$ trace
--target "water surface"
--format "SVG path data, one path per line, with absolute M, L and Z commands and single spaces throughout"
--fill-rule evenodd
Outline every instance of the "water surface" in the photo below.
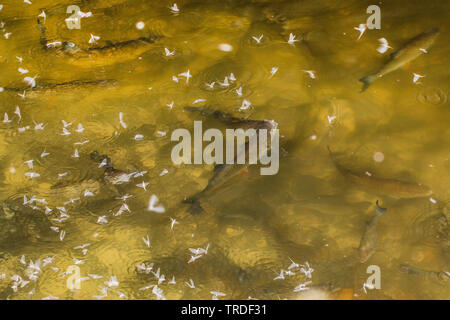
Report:
M 14 218 L 0 217 L 0 297 L 4 299 L 120 299 L 157 299 L 150 286 L 157 285 L 166 299 L 210 299 L 213 291 L 225 293 L 227 299 L 296 299 L 301 296 L 294 289 L 301 284 L 330 293 L 343 288 L 352 288 L 355 299 L 449 299 L 449 282 L 426 274 L 408 274 L 399 267 L 403 264 L 434 272 L 450 271 L 449 226 L 450 138 L 448 3 L 440 1 L 387 1 L 381 3 L 381 30 L 366 30 L 360 39 L 356 27 L 366 22 L 369 1 L 177 1 L 178 13 L 172 9 L 173 1 L 114 0 L 36 1 L 26 2 L 3 0 L 0 15 L 0 87 L 25 88 L 24 77 L 36 77 L 36 85 L 91 80 L 116 79 L 119 85 L 104 88 L 76 86 L 70 89 L 41 94 L 0 91 L 0 112 L 8 114 L 8 121 L 0 122 L 0 201 L 13 208 Z M 173 165 L 170 156 L 171 148 L 170 133 L 177 128 L 193 129 L 193 120 L 203 120 L 205 126 L 216 127 L 218 123 L 183 110 L 185 106 L 202 106 L 252 119 L 276 120 L 280 129 L 280 143 L 288 154 L 280 159 L 280 172 L 273 176 L 261 176 L 255 166 L 224 189 L 203 200 L 206 212 L 192 217 L 180 201 L 203 189 L 214 172 L 211 165 Z M 97 66 L 77 62 L 42 49 L 36 21 L 44 10 L 47 41 L 70 41 L 85 49 L 154 35 L 162 37 L 146 51 L 137 55 L 132 51 L 122 60 Z M 370 193 L 346 180 L 329 157 L 327 145 L 334 151 L 340 164 L 353 171 L 426 185 L 434 192 L 428 197 L 405 199 Z M 363 94 L 358 79 L 377 70 L 409 39 L 434 27 L 441 29 L 438 38 L 424 55 L 372 84 Z M 373 216 L 376 199 L 388 210 L 378 223 L 377 250 L 367 262 L 359 263 L 355 255 L 367 221 Z M 88 156 L 93 151 L 108 155 L 117 169 L 148 172 L 113 190 L 103 183 L 103 169 Z M 81 19 L 81 29 L 66 28 L 67 6 L 74 5 L 93 16 Z M 381 290 L 363 290 L 368 265 L 379 265 L 381 272 Z M 79 290 L 68 290 L 66 269 L 76 264 L 84 279 Z M 167 210 L 162 215 L 146 210 L 152 193 Z M 293 268 L 296 274 L 273 280 L 291 265 L 291 260 L 305 268 Z M 208 247 L 207 254 L 190 263 L 192 249 Z M 392 48 L 383 54 L 377 52 L 379 38 L 386 38 Z M 29 200 L 34 196 L 47 202 L 32 201 L 31 205 L 23 205 L 24 195 Z M 252 105 L 248 110 L 238 112 L 245 98 Z M 143 264 L 154 266 L 150 272 L 137 268 Z M 62 120 L 72 124 L 65 128 L 71 135 L 64 135 Z M 385 156 L 381 162 L 373 160 L 378 152 Z M 40 268 L 30 268 L 30 262 L 40 261 Z M 425 76 L 414 83 L 413 73 Z M 232 72 L 236 80 L 224 85 Z M 193 78 L 178 76 L 188 70 Z M 291 33 L 299 42 L 288 43 Z M 40 175 L 34 179 L 25 174 L 32 172 Z M 100 38 L 89 44 L 91 34 Z M 306 262 L 313 270 L 309 279 Z M 144 22 L 142 30 L 135 27 L 138 22 Z M 125 202 L 130 211 L 120 210 Z M 86 198 L 86 189 L 95 195 Z M 174 54 L 166 56 L 165 47 Z M 305 71 L 314 71 L 314 79 Z M 145 190 L 137 185 L 148 183 Z M 119 196 L 132 195 L 124 201 Z M 32 160 L 33 168 L 24 162 Z

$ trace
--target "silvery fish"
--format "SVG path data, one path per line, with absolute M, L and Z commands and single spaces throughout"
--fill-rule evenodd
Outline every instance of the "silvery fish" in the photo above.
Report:
M 364 77 L 359 80 L 363 83 L 363 85 L 361 92 L 366 90 L 374 81 L 383 76 L 393 71 L 394 71 L 423 54 L 427 52 L 426 50 L 432 45 L 439 32 L 439 28 L 434 28 L 421 34 L 408 41 L 406 44 L 397 51 L 391 54 L 391 59 L 380 69 L 375 73 Z
M 388 209 L 379 207 L 378 200 L 376 202 L 377 209 L 376 207 L 375 216 L 371 220 L 366 226 L 366 229 L 361 239 L 359 248 L 358 249 L 358 257 L 360 262 L 363 263 L 367 261 L 372 255 L 376 251 L 376 246 L 377 234 L 376 229 L 379 217 Z

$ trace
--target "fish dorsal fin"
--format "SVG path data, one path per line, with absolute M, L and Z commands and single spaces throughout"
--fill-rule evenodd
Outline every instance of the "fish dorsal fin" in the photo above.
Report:
M 401 51 L 397 51 L 392 53 L 391 52 L 390 57 L 391 59 L 395 59 L 399 53 Z
M 289 152 L 285 149 L 282 147 L 278 148 L 280 149 L 280 157 L 281 157 L 283 158 L 288 156 L 289 154 Z
M 51 186 L 50 189 L 57 189 L 64 188 L 68 186 L 73 185 L 73 182 L 66 180 L 65 181 L 61 181 L 57 183 L 56 184 Z
M 221 170 L 226 166 L 228 165 L 226 164 L 217 164 L 214 168 L 214 172 L 217 172 Z
M 381 215 L 387 211 L 387 208 L 384 208 L 379 205 L 379 201 L 377 199 L 376 204 L 376 215 Z

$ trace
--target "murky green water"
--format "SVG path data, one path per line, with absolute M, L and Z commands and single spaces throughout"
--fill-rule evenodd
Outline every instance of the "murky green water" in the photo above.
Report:
M 449 299 L 450 241 L 449 229 L 450 137 L 448 4 L 442 1 L 383 1 L 381 5 L 381 30 L 366 30 L 358 41 L 358 25 L 366 23 L 369 1 L 178 1 L 175 9 L 172 1 L 108 0 L 55 1 L 47 0 L 26 2 L 5 0 L 0 1 L 0 87 L 0 111 L 9 115 L 0 125 L 0 297 L 4 299 L 116 299 L 120 298 L 139 299 L 211 299 L 211 290 L 224 293 L 228 299 L 299 299 L 307 293 L 334 298 L 344 288 L 353 299 Z M 177 128 L 192 129 L 194 120 L 203 120 L 205 126 L 218 127 L 220 123 L 185 111 L 184 106 L 202 106 L 231 113 L 237 117 L 274 120 L 279 124 L 281 145 L 285 151 L 277 176 L 261 176 L 256 165 L 201 203 L 206 212 L 191 216 L 182 200 L 202 190 L 214 173 L 211 165 L 174 165 L 171 160 L 171 132 Z M 407 40 L 434 27 L 441 29 L 433 45 L 421 56 L 375 82 L 362 94 L 359 79 L 379 69 Z M 429 187 L 434 192 L 431 196 L 402 198 L 368 190 L 341 174 L 327 152 L 329 145 L 341 167 L 367 176 L 405 181 Z M 84 50 L 144 37 L 157 36 L 145 49 L 128 47 L 82 59 L 70 57 L 59 49 L 43 49 L 36 21 L 39 15 L 48 42 L 71 41 Z M 364 264 L 357 260 L 357 251 L 367 223 L 373 216 L 377 199 L 387 210 L 378 222 L 376 251 Z M 109 156 L 114 167 L 128 172 L 148 171 L 114 187 L 104 182 L 104 169 L 88 155 L 95 151 Z M 67 6 L 74 5 L 93 16 L 81 18 L 81 29 L 69 29 L 65 23 Z M 380 267 L 381 289 L 363 289 L 369 265 Z M 70 290 L 67 285 L 71 265 L 80 269 L 81 289 Z M 64 87 L 31 91 L 22 79 L 35 77 L 37 86 L 70 82 Z M 165 209 L 164 214 L 146 210 L 153 193 Z M 391 47 L 384 55 L 377 52 L 379 38 L 385 38 Z M 102 85 L 83 85 L 78 81 L 115 80 Z M 190 249 L 207 248 L 193 263 Z M 297 292 L 296 287 L 309 281 L 309 290 Z M 245 99 L 251 103 L 250 109 L 238 112 Z M 417 268 L 423 272 L 406 272 L 402 265 Z M 288 44 L 290 33 L 299 41 Z M 285 269 L 284 279 L 273 279 Z M 189 70 L 192 79 L 179 75 Z M 423 76 L 414 82 L 414 73 Z M 291 267 L 292 261 L 304 267 Z

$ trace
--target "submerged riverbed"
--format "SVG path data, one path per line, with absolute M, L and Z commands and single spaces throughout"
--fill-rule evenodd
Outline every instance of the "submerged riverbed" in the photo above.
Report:
M 380 3 L 381 29 L 369 29 L 365 26 L 371 1 L 256 1 L 40 0 L 23 1 L 0 0 L 0 197 L 0 299 L 300 299 L 305 298 L 376 299 L 449 299 L 450 245 L 450 136 L 448 3 L 440 1 L 388 1 Z M 280 167 L 277 175 L 260 175 L 259 165 L 249 166 L 220 189 L 201 199 L 203 212 L 193 215 L 183 200 L 203 190 L 215 173 L 213 165 L 175 165 L 171 159 L 171 133 L 177 128 L 193 129 L 193 120 L 202 120 L 204 127 L 225 129 L 227 124 L 204 114 L 190 112 L 184 107 L 198 107 L 230 114 L 235 118 L 276 121 L 280 134 Z M 438 27 L 433 43 L 421 51 L 421 55 L 377 79 L 362 93 L 360 78 L 375 73 L 412 38 Z M 376 241 L 367 260 L 360 258 L 359 245 L 371 220 L 376 226 Z M 371 273 L 366 273 L 369 266 L 379 267 L 380 289 L 364 285 Z M 377 200 L 386 211 L 374 221 Z M 71 4 L 79 9 L 66 12 Z M 65 21 L 75 14 L 78 19 Z

